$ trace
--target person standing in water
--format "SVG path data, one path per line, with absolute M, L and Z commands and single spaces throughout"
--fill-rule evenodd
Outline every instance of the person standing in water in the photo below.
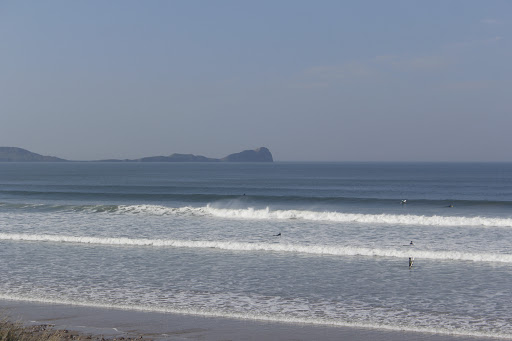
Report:
M 414 257 L 409 257 L 409 267 L 410 269 L 413 265 L 414 261 Z

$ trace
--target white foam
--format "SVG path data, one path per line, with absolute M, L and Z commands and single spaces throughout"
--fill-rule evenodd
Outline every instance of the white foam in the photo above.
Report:
M 46 242 L 55 242 L 104 245 L 121 246 L 132 246 L 139 247 L 143 246 L 189 248 L 209 248 L 233 251 L 299 253 L 318 255 L 348 256 L 384 257 L 403 258 L 414 257 L 425 259 L 456 261 L 464 261 L 502 263 L 512 263 L 512 254 L 484 253 L 476 253 L 453 251 L 437 251 L 419 250 L 414 248 L 400 249 L 388 249 L 325 245 L 310 245 L 256 242 L 252 243 L 235 241 L 178 240 L 164 239 L 141 239 L 77 236 L 30 234 L 20 234 L 0 233 L 0 240 Z
M 252 219 L 272 220 L 276 219 L 280 220 L 297 219 L 315 221 L 350 222 L 373 224 L 394 224 L 417 225 L 446 226 L 481 226 L 512 227 L 512 219 L 508 218 L 468 217 L 442 216 L 405 215 L 387 214 L 361 214 L 334 212 L 326 211 L 322 212 L 302 210 L 271 210 L 268 208 L 259 210 L 250 208 L 244 209 L 221 209 L 208 206 L 204 210 L 213 216 L 225 218 Z
M 409 225 L 432 226 L 461 226 L 484 227 L 512 227 L 512 218 L 480 217 L 437 216 L 386 214 L 367 214 L 347 213 L 332 211 L 284 210 L 272 210 L 268 207 L 264 209 L 244 208 L 245 209 L 219 208 L 215 208 L 210 205 L 203 207 L 192 207 L 188 206 L 175 208 L 155 205 L 125 205 L 119 207 L 118 213 L 166 215 L 210 216 L 227 219 L 273 220 L 294 220 L 317 221 L 374 224 Z
M 0 294 L 0 299 L 5 300 L 32 302 L 46 304 L 58 304 L 79 306 L 106 309 L 114 309 L 132 311 L 141 311 L 159 313 L 168 313 L 232 319 L 245 320 L 253 320 L 270 322 L 321 325 L 326 325 L 336 327 L 347 327 L 390 331 L 428 333 L 447 335 L 467 336 L 506 339 L 512 339 L 512 334 L 496 332 L 475 331 L 462 328 L 422 327 L 406 325 L 397 325 L 381 323 L 376 323 L 354 322 L 335 319 L 309 318 L 287 316 L 280 314 L 274 314 L 270 315 L 253 313 L 232 313 L 223 311 L 188 308 L 167 308 L 150 305 L 134 305 L 114 304 L 94 302 L 82 302 L 75 300 L 65 300 L 37 297 L 28 297 Z
M 124 213 L 141 214 L 143 213 L 157 215 L 205 215 L 204 210 L 201 208 L 192 207 L 188 206 L 175 208 L 157 205 L 120 205 L 118 209 L 118 213 Z

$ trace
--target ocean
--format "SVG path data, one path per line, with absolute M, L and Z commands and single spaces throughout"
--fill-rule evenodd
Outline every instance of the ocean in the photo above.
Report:
M 263 321 L 434 333 L 441 334 L 512 339 L 512 163 L 101 163 L 72 162 L 68 163 L 0 163 L 0 300 L 49 303 Z M 409 257 L 415 260 L 409 268 Z

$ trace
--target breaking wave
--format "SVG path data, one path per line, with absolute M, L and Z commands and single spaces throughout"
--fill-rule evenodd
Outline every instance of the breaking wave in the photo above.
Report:
M 512 219 L 508 218 L 472 217 L 438 216 L 408 215 L 386 214 L 364 214 L 333 212 L 322 212 L 302 210 L 271 210 L 268 208 L 259 210 L 250 208 L 246 209 L 219 209 L 208 206 L 203 210 L 213 216 L 225 218 L 254 219 L 260 219 L 267 220 L 278 219 L 282 220 L 293 219 L 316 221 L 347 222 L 351 222 L 373 224 L 394 224 L 417 225 L 446 226 L 478 226 L 501 227 L 512 227 Z
M 351 213 L 332 211 L 295 210 L 273 210 L 268 207 L 263 209 L 249 208 L 216 208 L 209 204 L 201 207 L 186 206 L 180 207 L 171 207 L 145 204 L 137 205 L 58 205 L 36 204 L 12 204 L 0 203 L 0 208 L 36 210 L 41 211 L 68 211 L 92 213 L 132 214 L 165 215 L 201 217 L 213 217 L 225 219 L 272 220 L 296 220 L 347 223 L 378 224 L 403 225 L 434 226 L 459 226 L 482 227 L 512 227 L 512 218 L 476 216 L 472 217 L 464 216 L 456 216 L 397 214 L 373 214 Z
M 314 255 L 349 256 L 382 257 L 402 258 L 415 257 L 425 259 L 455 261 L 460 261 L 512 263 L 512 254 L 484 253 L 474 253 L 454 251 L 432 251 L 407 248 L 407 250 L 370 248 L 346 246 L 324 245 L 283 244 L 259 242 L 254 243 L 234 241 L 177 240 L 165 239 L 151 239 L 119 238 L 74 236 L 34 234 L 18 234 L 0 233 L 0 240 L 40 242 L 53 242 L 104 245 L 113 246 L 146 247 L 164 247 L 210 249 L 249 252 L 266 252 L 299 253 Z
M 386 214 L 367 214 L 347 213 L 332 211 L 288 210 L 271 210 L 270 208 L 260 209 L 249 208 L 235 209 L 215 208 L 210 205 L 203 207 L 185 207 L 175 208 L 153 205 L 130 205 L 128 206 L 119 206 L 117 211 L 121 213 L 148 214 L 167 215 L 165 214 L 179 215 L 210 216 L 227 219 L 273 220 L 294 220 L 317 221 L 374 224 L 411 225 L 434 226 L 473 226 L 496 227 L 512 227 L 512 218 L 477 217 L 435 216 Z

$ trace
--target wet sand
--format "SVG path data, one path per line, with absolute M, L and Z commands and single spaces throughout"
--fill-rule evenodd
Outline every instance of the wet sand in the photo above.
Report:
M 368 340 L 393 341 L 420 340 L 429 341 L 453 341 L 470 340 L 474 341 L 493 340 L 493 338 L 479 338 L 396 331 L 385 331 L 373 329 L 323 326 L 299 324 L 276 323 L 185 315 L 96 308 L 77 306 L 10 301 L 0 301 L 0 311 L 15 321 L 20 321 L 28 325 L 51 324 L 55 329 L 76 331 L 84 335 L 94 335 L 93 339 L 110 338 L 142 338 L 148 340 L 236 340 L 327 340 L 337 340 L 364 341 Z

